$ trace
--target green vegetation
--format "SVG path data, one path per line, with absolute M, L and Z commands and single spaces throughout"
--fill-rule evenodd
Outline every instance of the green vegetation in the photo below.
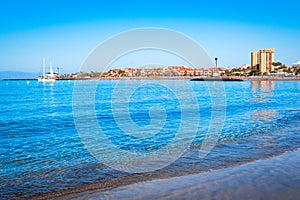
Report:
M 251 76 L 253 76 L 260 75 L 260 71 L 258 70 L 251 70 L 250 75 Z
M 225 75 L 228 76 L 232 76 L 232 74 L 230 70 L 225 70 Z
M 278 66 L 282 66 L 282 63 L 280 62 L 273 62 L 272 65 L 276 67 Z

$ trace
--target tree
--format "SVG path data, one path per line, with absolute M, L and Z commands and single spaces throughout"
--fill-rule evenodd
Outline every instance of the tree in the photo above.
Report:
M 278 66 L 282 66 L 282 63 L 280 62 L 273 62 L 272 65 L 277 67 Z
M 251 70 L 250 75 L 251 76 L 260 75 L 260 71 L 258 70 Z
M 231 71 L 227 70 L 225 70 L 225 75 L 227 76 L 231 76 L 232 75 Z

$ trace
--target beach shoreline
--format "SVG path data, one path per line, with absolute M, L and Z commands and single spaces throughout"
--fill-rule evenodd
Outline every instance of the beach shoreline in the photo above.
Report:
M 141 182 L 117 187 L 106 190 L 101 189 L 89 190 L 83 192 L 70 194 L 54 198 L 54 200 L 71 199 L 81 200 L 86 199 L 91 199 L 95 200 L 100 199 L 284 199 L 294 199 L 300 195 L 300 173 L 297 169 L 300 164 L 300 149 L 286 153 L 281 155 L 236 166 L 201 173 L 163 179 L 159 179 Z

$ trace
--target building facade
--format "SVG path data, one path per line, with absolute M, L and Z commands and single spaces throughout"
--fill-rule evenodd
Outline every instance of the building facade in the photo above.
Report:
M 266 73 L 275 70 L 273 69 L 274 55 L 275 51 L 274 48 L 269 48 L 267 49 L 263 49 L 256 51 L 252 51 L 251 54 L 251 64 L 252 68 L 258 70 L 262 73 Z

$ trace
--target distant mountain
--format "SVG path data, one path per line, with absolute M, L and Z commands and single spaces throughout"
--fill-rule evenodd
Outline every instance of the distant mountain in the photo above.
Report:
M 20 79 L 25 78 L 36 78 L 41 75 L 40 73 L 24 72 L 8 71 L 0 71 L 0 80 L 5 79 L 17 79 L 22 78 Z

